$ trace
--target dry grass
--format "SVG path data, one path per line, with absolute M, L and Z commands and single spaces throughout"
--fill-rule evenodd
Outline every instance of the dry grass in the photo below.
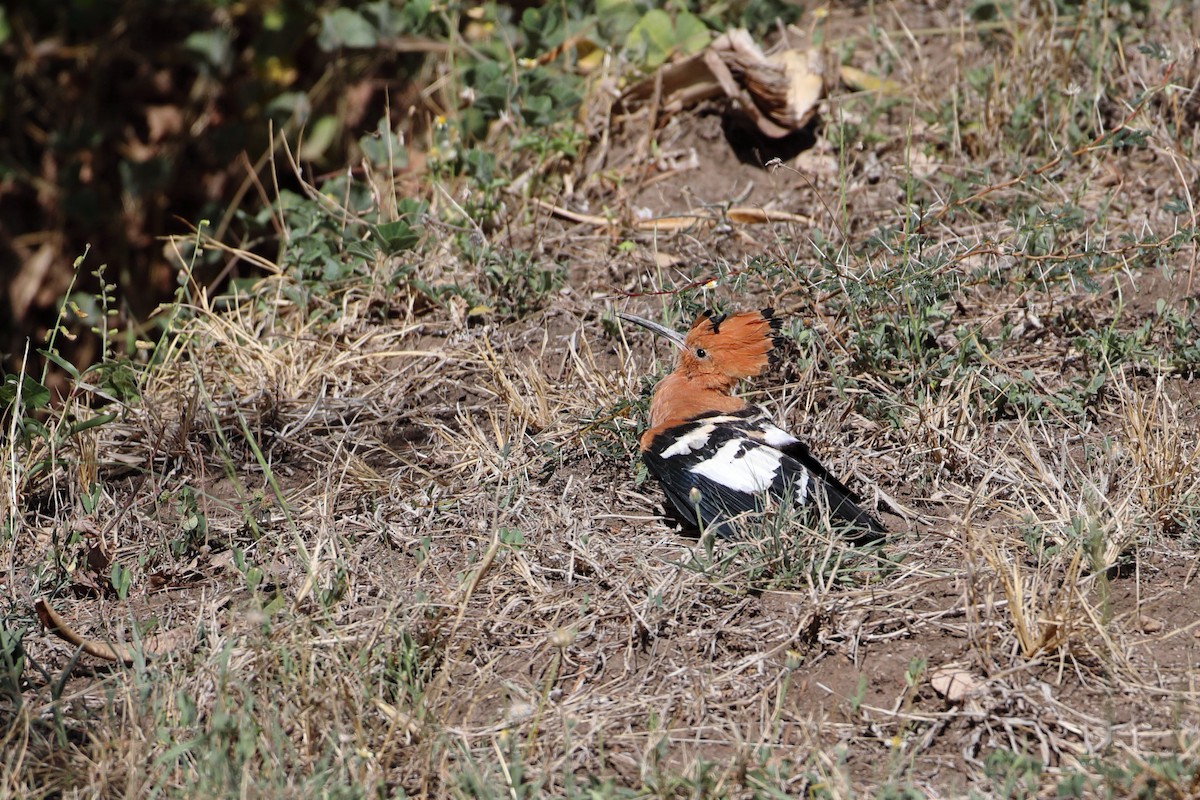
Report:
M 435 206 L 417 252 L 378 260 L 354 281 L 317 293 L 281 261 L 252 289 L 215 303 L 196 288 L 178 306 L 174 332 L 112 423 L 68 433 L 105 395 L 88 382 L 27 441 L 10 415 L 1 480 L 6 608 L 0 650 L 21 669 L 0 669 L 2 793 L 20 797 L 207 796 L 921 796 L 1133 795 L 1153 784 L 1160 796 L 1195 796 L 1200 697 L 1194 682 L 1200 597 L 1192 556 L 1200 526 L 1199 397 L 1172 320 L 1194 313 L 1193 163 L 1196 65 L 1180 7 L 1135 17 L 1086 5 L 1072 18 L 1016 3 L 1016 22 L 963 26 L 963 10 L 898 4 L 832 12 L 813 30 L 846 47 L 853 64 L 896 80 L 903 97 L 834 92 L 817 145 L 774 171 L 735 164 L 701 115 L 676 115 L 656 132 L 661 151 L 692 147 L 706 168 L 645 181 L 637 154 L 648 120 L 603 117 L 578 165 L 606 149 L 605 173 L 538 161 L 535 185 L 558 185 L 561 196 L 520 197 L 476 220 L 470 179 L 432 171 L 422 189 Z M 609 305 L 676 319 L 709 303 L 774 305 L 791 316 L 785 365 L 750 391 L 885 512 L 895 535 L 881 548 L 858 552 L 824 532 L 787 529 L 742 542 L 693 541 L 663 524 L 659 492 L 637 467 L 636 440 L 649 385 L 670 355 L 604 321 Z M 667 214 L 734 200 L 814 216 L 817 227 L 727 225 L 666 235 L 624 229 L 629 245 L 534 209 L 583 203 Z M 32 602 L 44 596 L 84 635 L 151 653 L 123 669 L 81 655 L 36 628 Z M 497 278 L 465 253 L 464 240 L 498 253 L 569 262 L 564 289 L 542 287 L 519 257 Z M 933 676 L 961 670 L 969 690 L 952 697 Z M 1143 131 L 1145 140 L 1104 147 L 1113 129 Z M 1135 49 L 1143 37 L 1171 51 L 1165 63 Z

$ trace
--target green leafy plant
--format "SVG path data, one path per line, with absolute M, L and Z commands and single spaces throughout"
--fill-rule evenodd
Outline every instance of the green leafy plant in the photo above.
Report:
M 629 33 L 626 42 L 626 48 L 635 60 L 643 63 L 650 68 L 658 67 L 675 53 L 689 55 L 703 50 L 711 40 L 709 29 L 699 18 L 686 11 L 677 12 L 674 17 L 661 9 L 651 9 L 645 13 Z
M 0 626 L 0 698 L 5 698 L 15 707 L 22 706 L 22 681 L 26 660 L 23 645 L 23 639 L 26 632 L 24 628 L 10 628 L 7 619 Z
M 110 584 L 117 595 L 118 599 L 123 600 L 127 599 L 132 583 L 132 574 L 130 570 L 118 562 L 114 561 L 111 568 L 110 577 Z
M 1011 750 L 997 749 L 987 755 L 984 764 L 985 774 L 991 779 L 993 788 L 999 797 L 1008 798 L 1028 797 L 1031 792 L 1036 792 L 1044 766 L 1039 759 Z

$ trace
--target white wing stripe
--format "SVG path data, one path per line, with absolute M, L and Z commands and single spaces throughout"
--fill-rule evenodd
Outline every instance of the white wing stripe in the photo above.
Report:
M 790 434 L 776 426 L 767 422 L 760 423 L 759 429 L 762 433 L 762 441 L 766 444 L 779 449 L 796 444 L 800 441 Z
M 707 443 L 716 425 L 706 424 L 698 427 L 675 439 L 673 443 L 661 453 L 661 457 L 668 458 L 680 455 L 684 455 L 703 448 Z
M 744 439 L 735 439 L 725 443 L 709 457 L 692 466 L 690 471 L 733 490 L 752 494 L 767 491 L 771 486 L 779 471 L 783 454 L 774 448 L 756 446 Z M 745 452 L 739 452 L 747 445 Z

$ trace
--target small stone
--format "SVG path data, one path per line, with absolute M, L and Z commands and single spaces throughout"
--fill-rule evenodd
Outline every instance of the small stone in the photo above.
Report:
M 956 703 L 960 702 L 969 694 L 982 687 L 982 681 L 969 671 L 961 667 L 948 665 L 937 669 L 930 675 L 930 682 L 935 691 L 949 701 Z

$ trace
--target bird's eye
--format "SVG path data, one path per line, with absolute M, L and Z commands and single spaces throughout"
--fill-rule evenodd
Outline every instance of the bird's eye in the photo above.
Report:
M 706 359 L 707 355 L 706 351 L 702 348 L 696 348 L 695 354 L 698 359 Z

